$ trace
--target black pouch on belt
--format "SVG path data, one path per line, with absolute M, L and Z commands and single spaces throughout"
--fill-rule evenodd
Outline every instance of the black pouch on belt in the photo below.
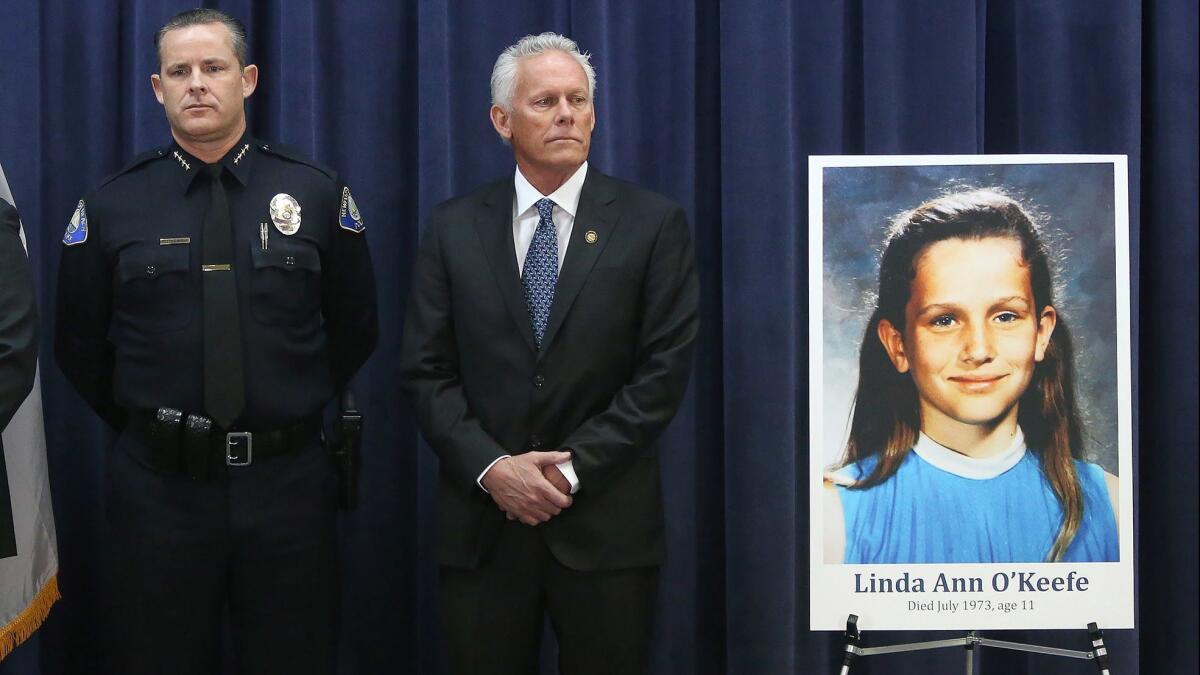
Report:
M 357 487 L 361 458 L 361 444 L 363 417 L 356 407 L 353 391 L 345 390 L 341 399 L 341 412 L 336 424 L 336 437 L 331 447 L 335 467 L 339 482 L 339 506 L 345 511 L 353 511 L 357 505 Z
M 188 475 L 193 479 L 199 481 L 206 480 L 208 476 L 208 469 L 209 457 L 212 453 L 210 442 L 212 423 L 210 419 L 199 415 L 189 414 L 186 422 L 183 445 L 185 463 Z

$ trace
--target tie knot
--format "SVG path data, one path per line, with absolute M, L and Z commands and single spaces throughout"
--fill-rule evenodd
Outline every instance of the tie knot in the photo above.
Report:
M 223 164 L 219 163 L 205 165 L 205 171 L 212 180 L 219 180 L 223 173 L 224 169 Z
M 539 213 L 540 219 L 552 222 L 553 207 L 555 206 L 555 202 L 548 198 L 543 198 L 538 200 L 535 205 Z

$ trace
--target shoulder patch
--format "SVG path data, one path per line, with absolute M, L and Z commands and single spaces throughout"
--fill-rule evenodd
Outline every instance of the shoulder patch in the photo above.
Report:
M 339 213 L 339 224 L 342 229 L 357 233 L 365 232 L 365 222 L 354 200 L 348 187 L 343 187 L 341 202 Z
M 331 168 L 307 158 L 301 154 L 286 146 L 272 143 L 257 142 L 257 148 L 263 152 L 272 155 L 294 162 L 308 166 L 324 174 L 332 180 L 336 180 L 337 175 L 335 171 Z
M 63 238 L 64 245 L 71 246 L 84 243 L 88 237 L 88 226 L 85 203 L 83 200 L 80 200 L 68 225 Z

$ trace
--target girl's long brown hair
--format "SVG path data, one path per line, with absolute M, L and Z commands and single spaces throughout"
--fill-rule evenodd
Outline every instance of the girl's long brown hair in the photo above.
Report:
M 861 344 L 858 385 L 852 411 L 851 427 L 842 467 L 876 454 L 879 458 L 872 472 L 852 487 L 861 490 L 883 483 L 894 474 L 917 440 L 920 424 L 918 395 L 911 376 L 896 370 L 877 336 L 878 323 L 885 318 L 903 332 L 906 307 L 919 256 L 932 244 L 947 239 L 1009 238 L 1020 243 L 1023 259 L 1030 272 L 1035 305 L 1039 309 L 1055 304 L 1051 258 L 1040 226 L 1016 200 L 993 188 L 947 194 L 899 215 L 891 223 L 882 255 L 877 306 L 869 321 Z M 1019 399 L 1018 419 L 1029 447 L 1037 450 L 1041 466 L 1064 512 L 1056 539 L 1045 557 L 1048 562 L 1060 561 L 1075 537 L 1083 515 L 1083 498 L 1073 460 L 1083 457 L 1083 443 L 1079 411 L 1075 400 L 1072 339 L 1061 311 L 1043 360 L 1036 365 L 1031 383 Z

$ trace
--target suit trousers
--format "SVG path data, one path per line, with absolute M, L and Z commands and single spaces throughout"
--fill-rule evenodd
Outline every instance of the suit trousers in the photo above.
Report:
M 647 671 L 659 570 L 657 566 L 616 570 L 578 571 L 560 564 L 546 544 L 539 529 L 512 520 L 505 524 L 490 557 L 476 570 L 441 566 L 440 581 L 451 673 L 458 675 L 533 675 L 539 672 L 538 661 L 545 617 L 549 617 L 559 648 L 558 663 L 560 675 L 636 675 Z
M 223 619 L 227 616 L 233 661 L 239 675 L 275 673 L 329 675 L 335 671 L 337 626 L 336 481 L 329 457 L 315 437 L 309 447 L 290 455 L 257 460 L 245 467 L 210 466 L 209 480 L 196 481 L 183 474 L 163 474 L 141 464 L 126 448 L 137 440 L 123 433 L 109 458 L 106 559 L 106 672 L 128 675 L 207 675 L 223 671 L 219 663 Z

